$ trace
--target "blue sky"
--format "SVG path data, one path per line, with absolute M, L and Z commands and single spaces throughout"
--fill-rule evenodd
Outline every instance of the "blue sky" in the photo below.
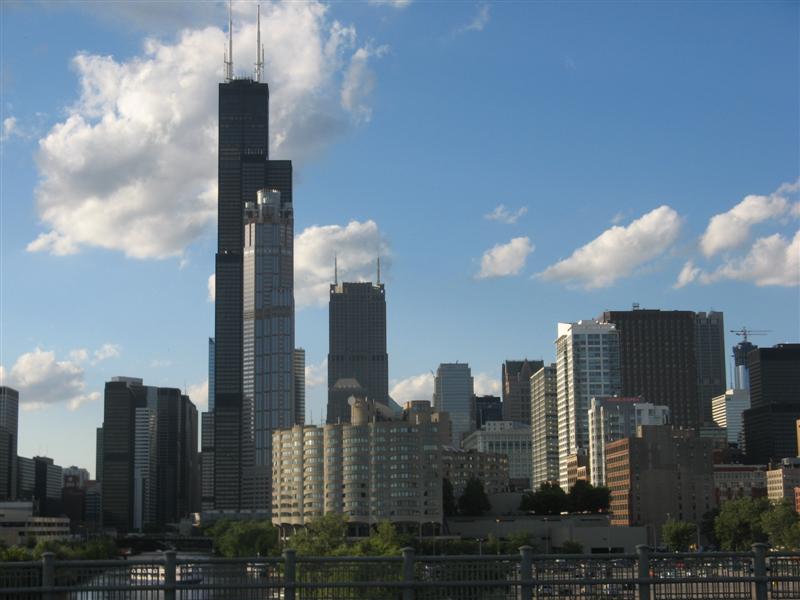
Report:
M 526 356 L 553 360 L 556 324 L 631 307 L 724 311 L 727 327 L 771 330 L 753 341 L 765 345 L 800 339 L 799 83 L 798 3 L 434 3 L 416 2 L 262 4 L 267 77 L 272 93 L 272 156 L 295 160 L 297 343 L 308 350 L 309 416 L 317 422 L 324 409 L 323 361 L 327 352 L 326 288 L 335 251 L 347 278 L 370 278 L 378 252 L 384 257 L 389 323 L 390 378 L 398 400 L 430 394 L 430 373 L 440 362 L 469 361 L 480 392 L 497 391 L 502 360 Z M 22 390 L 20 453 L 46 453 L 62 464 L 94 468 L 94 428 L 102 422 L 102 383 L 113 375 L 141 376 L 148 384 L 186 387 L 201 406 L 207 377 L 207 338 L 213 331 L 213 304 L 207 295 L 215 245 L 216 83 L 221 77 L 225 3 L 2 3 L 2 267 L 0 361 L 5 382 Z M 240 74 L 253 68 L 255 4 L 236 2 L 234 61 Z

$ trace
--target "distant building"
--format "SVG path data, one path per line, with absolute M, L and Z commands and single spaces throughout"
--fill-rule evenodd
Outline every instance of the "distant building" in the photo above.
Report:
M 192 512 L 199 510 L 198 485 L 199 469 L 197 447 L 197 411 L 191 400 L 177 389 L 145 386 L 139 378 L 115 377 L 105 385 L 104 402 L 102 495 L 103 499 L 103 524 L 122 533 L 136 530 L 161 529 L 168 523 L 175 523 Z
M 524 360 L 509 360 L 505 361 L 502 368 L 503 416 L 502 421 L 514 421 L 531 425 L 531 416 L 530 377 L 545 365 L 542 360 L 529 361 L 526 357 Z
M 61 466 L 55 465 L 52 458 L 36 456 L 33 458 L 34 468 L 34 490 L 33 497 L 35 514 L 39 516 L 54 517 L 62 515 L 61 493 L 63 482 L 63 470 Z
M 794 487 L 800 487 L 800 458 L 785 458 L 778 464 L 766 471 L 767 489 L 767 496 L 771 502 L 778 502 L 787 500 L 794 504 Z
M 347 399 L 333 389 L 341 379 L 356 380 L 363 389 L 367 398 L 388 405 L 388 356 L 387 351 L 385 287 L 379 282 L 335 283 L 330 286 L 329 309 L 328 401 L 326 422 L 332 424 L 346 421 L 351 417 Z
M 568 455 L 565 462 L 566 466 L 566 483 L 561 487 L 566 491 L 570 490 L 579 480 L 590 482 L 591 478 L 591 474 L 588 450 L 581 448 L 574 454 Z
M 434 387 L 433 406 L 438 411 L 448 413 L 452 428 L 452 445 L 457 448 L 461 446 L 462 437 L 470 431 L 470 426 L 473 420 L 471 413 L 474 382 L 469 365 L 465 363 L 444 363 L 439 365 L 434 380 Z
M 575 323 L 559 323 L 556 344 L 556 365 L 559 443 L 559 476 L 561 488 L 567 489 L 569 485 L 567 462 L 569 456 L 588 452 L 589 444 L 588 411 L 591 397 L 620 395 L 620 366 L 618 333 L 614 324 L 591 321 L 579 321 Z
M 734 389 L 738 389 L 749 390 L 749 382 L 748 355 L 750 351 L 757 349 L 757 346 L 748 341 L 746 338 L 733 347 L 734 369 Z
M 63 482 L 62 487 L 75 487 L 84 488 L 91 477 L 87 469 L 78 467 L 73 465 L 73 466 L 63 468 L 62 472 Z
M 724 317 L 722 312 L 714 311 L 695 313 L 695 353 L 697 368 L 697 398 L 699 405 L 699 418 L 701 422 L 710 422 L 712 418 L 712 399 L 722 394 L 726 388 L 726 359 L 724 345 Z
M 214 494 L 215 490 L 214 475 L 215 454 L 214 435 L 214 413 L 210 411 L 201 414 L 201 450 L 200 454 L 201 484 L 201 511 L 206 512 L 215 510 Z
M 509 487 L 509 470 L 508 457 L 503 454 L 481 452 L 474 450 L 466 450 L 449 447 L 445 447 L 442 452 L 442 466 L 444 478 L 448 479 L 452 485 L 456 500 L 462 495 L 469 480 L 474 478 L 480 480 L 487 494 L 496 494 L 508 491 Z
M 720 464 L 714 464 L 713 469 L 714 476 L 715 498 L 719 506 L 730 500 L 745 498 L 752 498 L 767 497 L 766 465 Z
M 798 450 L 795 423 L 800 416 L 800 344 L 779 344 L 771 348 L 757 348 L 748 353 L 748 366 L 750 382 L 750 408 L 743 412 L 744 437 L 748 460 L 752 463 L 764 464 L 784 458 L 798 456 Z
M 95 469 L 95 478 L 98 482 L 102 481 L 103 465 L 103 428 L 99 426 L 96 430 L 96 446 Z
M 652 525 L 657 531 L 669 519 L 698 523 L 707 512 L 716 506 L 712 460 L 712 441 L 698 437 L 694 431 L 687 429 L 674 429 L 669 425 L 639 427 L 636 436 L 615 441 L 606 446 L 606 482 L 611 491 L 612 525 Z
M 18 435 L 19 391 L 7 386 L 0 386 L 0 501 L 17 499 L 17 471 Z
M 712 399 L 712 414 L 713 420 L 717 425 L 726 429 L 727 440 L 728 444 L 735 444 L 739 447 L 744 449 L 744 433 L 742 421 L 744 411 L 750 408 L 750 398 L 748 390 L 740 389 L 729 389 L 723 394 Z
M 17 456 L 17 496 L 18 500 L 34 500 L 36 484 L 36 464 L 32 458 Z
M 508 459 L 508 469 L 509 485 L 512 490 L 524 490 L 530 488 L 531 464 L 531 428 L 523 423 L 507 421 L 489 421 L 480 429 L 470 433 L 463 439 L 463 449 L 468 450 L 475 450 L 480 452 L 506 455 Z
M 329 512 L 346 515 L 352 535 L 366 535 L 371 526 L 383 521 L 390 521 L 415 534 L 440 532 L 442 520 L 442 444 L 449 440 L 448 415 L 431 410 L 430 403 L 422 401 L 409 403 L 400 417 L 385 405 L 362 397 L 353 399 L 350 405 L 352 414 L 347 423 L 318 426 L 297 426 L 273 433 L 273 490 L 272 523 L 281 527 L 300 526 Z
M 0 503 L 0 541 L 8 546 L 25 545 L 31 540 L 36 541 L 68 539 L 71 535 L 69 517 L 51 517 L 35 516 L 33 501 L 8 501 Z
M 555 482 L 559 481 L 558 411 L 556 367 L 552 364 L 544 367 L 532 375 L 530 380 L 531 392 L 531 401 L 532 471 L 531 488 L 535 490 L 544 482 Z
M 608 443 L 627 437 L 635 436 L 638 425 L 663 425 L 669 423 L 669 407 L 659 406 L 646 402 L 642 398 L 596 397 L 591 400 L 589 411 L 589 435 L 590 439 L 589 458 L 589 468 L 592 486 L 606 486 L 605 469 L 605 448 Z
M 293 355 L 294 398 L 294 407 L 295 411 L 294 424 L 301 425 L 305 424 L 306 404 L 305 375 L 306 356 L 304 348 L 295 348 Z
M 481 429 L 486 422 L 490 421 L 503 421 L 502 402 L 501 397 L 490 395 L 485 395 L 481 396 L 473 395 L 473 404 L 472 411 L 474 415 L 474 422 L 471 428 L 475 430 Z

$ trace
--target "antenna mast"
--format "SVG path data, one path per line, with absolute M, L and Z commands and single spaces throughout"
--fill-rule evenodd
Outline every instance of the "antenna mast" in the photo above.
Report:
M 338 286 L 338 267 L 337 256 L 335 253 L 334 258 L 334 284 Z
M 381 276 L 380 263 L 380 258 L 378 255 L 377 260 L 377 284 L 380 285 Z
M 228 47 L 224 62 L 225 70 L 225 81 L 229 82 L 233 80 L 233 62 L 232 39 L 233 32 L 232 25 L 232 0 L 229 0 L 229 12 L 228 35 Z
M 256 82 L 261 82 L 263 74 L 264 66 L 263 55 L 264 57 L 263 46 L 261 43 L 260 11 L 260 2 L 257 6 L 257 42 L 256 53 L 255 74 L 255 78 Z

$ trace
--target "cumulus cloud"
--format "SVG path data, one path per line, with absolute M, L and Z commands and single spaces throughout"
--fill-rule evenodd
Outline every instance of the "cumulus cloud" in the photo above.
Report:
M 556 263 L 537 275 L 544 279 L 579 284 L 588 289 L 607 287 L 619 279 L 629 276 L 639 267 L 659 257 L 671 247 L 678 237 L 681 227 L 681 219 L 677 212 L 668 206 L 663 205 L 635 220 L 627 226 L 613 226 L 584 246 L 575 250 L 571 256 Z
M 31 352 L 20 355 L 9 371 L 0 366 L 0 377 L 5 384 L 20 390 L 20 404 L 24 410 L 37 410 L 60 404 L 66 404 L 69 410 L 75 410 L 84 403 L 98 400 L 102 397 L 98 391 L 90 392 L 86 389 L 85 372 L 80 362 L 88 358 L 88 352 L 84 350 L 77 350 L 69 353 L 69 358 L 65 360 L 58 360 L 54 352 L 37 347 Z
M 414 400 L 431 400 L 433 397 L 433 374 L 429 373 L 423 373 L 420 375 L 413 375 L 404 379 L 396 379 L 392 381 L 392 386 L 389 393 L 393 400 L 401 406 L 407 402 Z
M 501 277 L 515 275 L 519 273 L 525 266 L 528 255 L 534 251 L 534 246 L 528 237 L 518 237 L 505 244 L 498 244 L 484 253 L 481 260 L 481 269 L 477 276 L 479 278 Z
M 474 391 L 475 395 L 492 395 L 499 396 L 501 391 L 501 384 L 500 380 L 485 373 L 478 373 L 474 375 Z
M 206 231 L 216 218 L 217 82 L 221 79 L 221 62 L 208 58 L 224 47 L 225 33 L 217 27 L 184 30 L 175 41 L 146 40 L 142 54 L 125 60 L 82 52 L 71 60 L 81 88 L 79 99 L 65 109 L 66 117 L 40 139 L 37 160 L 40 178 L 35 194 L 39 217 L 46 230 L 28 245 L 28 251 L 44 251 L 59 255 L 72 254 L 87 246 L 115 250 L 138 259 L 157 259 L 182 255 L 187 245 Z M 354 28 L 331 20 L 323 3 L 271 3 L 262 7 L 262 35 L 270 41 L 265 74 L 271 85 L 271 154 L 303 163 L 348 129 L 351 115 L 358 121 L 369 115 L 368 95 L 375 82 L 368 63 L 383 51 L 357 46 Z M 255 30 L 253 7 L 236 8 L 234 58 L 238 73 L 249 69 Z
M 458 28 L 455 33 L 460 34 L 471 32 L 473 31 L 478 32 L 484 30 L 490 20 L 490 5 L 487 3 L 483 3 L 478 6 L 477 12 L 470 22 Z
M 378 6 L 379 5 L 391 6 L 391 7 L 399 9 L 405 8 L 411 4 L 412 0 L 368 0 L 369 4 Z
M 775 219 L 783 216 L 793 209 L 787 199 L 777 193 L 770 196 L 748 195 L 729 211 L 713 216 L 700 240 L 700 246 L 703 253 L 706 257 L 711 257 L 723 251 L 739 247 L 749 239 L 750 231 L 752 226 L 765 221 Z
M 187 394 L 195 405 L 198 411 L 206 411 L 208 407 L 208 379 L 196 384 L 188 385 Z
M 213 273 L 208 277 L 207 286 L 207 299 L 210 303 L 215 301 L 215 291 L 216 287 L 215 277 L 215 273 Z
M 106 343 L 93 353 L 94 359 L 92 363 L 93 364 L 112 358 L 120 357 L 120 349 L 119 345 Z
M 527 207 L 521 207 L 515 211 L 510 211 L 504 204 L 500 204 L 490 213 L 484 215 L 484 219 L 498 221 L 507 224 L 513 224 L 517 222 L 519 218 L 526 214 L 528 210 Z
M 327 385 L 327 359 L 326 357 L 319 365 L 311 364 L 305 366 L 305 382 L 306 388 L 316 387 L 324 385 Z
M 4 119 L 2 125 L 2 133 L 0 133 L 0 141 L 5 141 L 7 140 L 18 132 L 17 123 L 17 119 L 13 116 L 9 116 Z
M 724 263 L 711 272 L 706 272 L 687 263 L 678 278 L 675 287 L 682 287 L 693 281 L 708 284 L 724 280 L 734 280 L 753 283 L 758 286 L 780 286 L 787 287 L 800 285 L 800 230 L 798 230 L 792 239 L 788 239 L 777 233 L 767 237 L 757 239 L 746 255 L 727 259 Z
M 375 221 L 369 220 L 364 222 L 352 221 L 345 226 L 336 225 L 312 226 L 305 229 L 295 240 L 295 300 L 298 308 L 309 306 L 322 306 L 327 303 L 329 295 L 329 286 L 333 281 L 333 271 L 334 255 L 338 259 L 339 281 L 374 281 L 376 273 L 376 257 L 381 257 L 382 266 L 388 266 L 389 246 Z

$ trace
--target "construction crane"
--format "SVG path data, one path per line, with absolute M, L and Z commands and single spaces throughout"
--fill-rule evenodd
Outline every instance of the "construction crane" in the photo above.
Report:
M 749 336 L 758 335 L 765 335 L 771 332 L 771 330 L 754 330 L 743 327 L 738 330 L 730 330 L 730 333 L 734 333 L 734 334 L 743 338 L 743 341 L 747 342 Z

